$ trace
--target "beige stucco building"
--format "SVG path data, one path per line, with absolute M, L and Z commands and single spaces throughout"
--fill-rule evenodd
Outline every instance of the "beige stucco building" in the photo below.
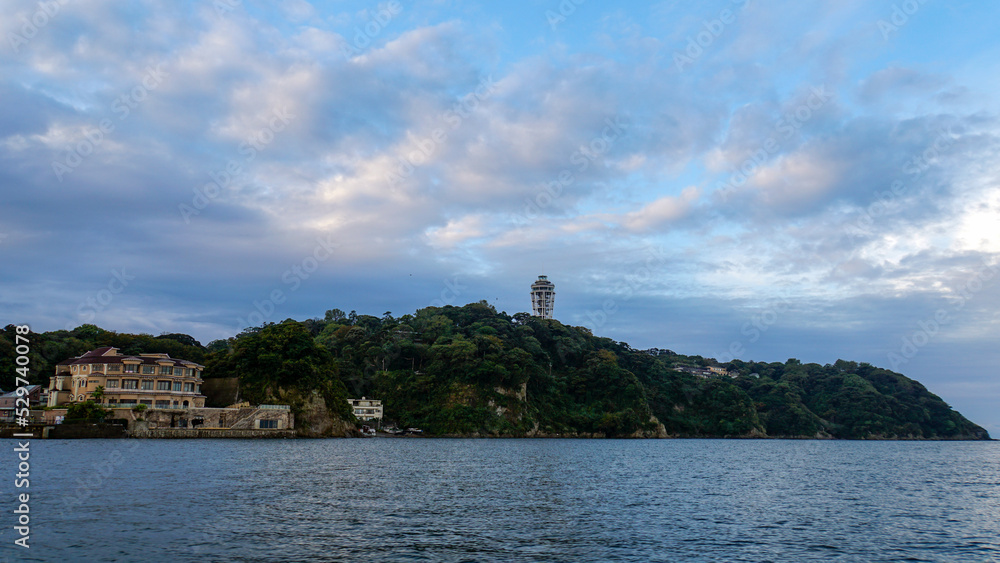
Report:
M 127 407 L 143 404 L 155 409 L 180 409 L 205 407 L 205 396 L 201 394 L 202 372 L 205 366 L 186 360 L 171 358 L 166 353 L 142 354 L 132 356 L 119 354 L 118 349 L 113 347 L 103 347 L 91 351 L 79 357 L 66 360 L 57 364 L 54 375 L 50 378 L 48 406 L 52 407 L 94 400 L 93 391 L 98 387 L 103 387 L 104 397 L 100 402 L 111 407 Z
M 373 421 L 382 422 L 383 414 L 382 400 L 370 399 L 363 397 L 360 399 L 348 399 L 348 402 L 351 404 L 353 413 L 358 420 L 364 422 L 369 422 Z

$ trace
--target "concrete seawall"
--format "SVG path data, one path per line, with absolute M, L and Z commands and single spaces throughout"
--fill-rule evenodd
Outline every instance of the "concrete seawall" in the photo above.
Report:
M 154 428 L 152 429 L 136 429 L 128 435 L 133 438 L 151 438 L 155 439 L 184 438 L 240 438 L 244 439 L 251 438 L 255 439 L 264 438 L 293 438 L 297 435 L 294 429 L 277 430 L 273 429 L 225 429 L 185 428 Z

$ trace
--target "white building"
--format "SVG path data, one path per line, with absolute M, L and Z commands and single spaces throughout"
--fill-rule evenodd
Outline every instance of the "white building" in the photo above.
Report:
M 547 276 L 541 274 L 531 287 L 531 296 L 533 316 L 550 319 L 553 318 L 554 300 L 555 292 L 553 283 L 547 280 Z
M 383 409 L 381 400 L 368 399 L 364 397 L 360 399 L 347 399 L 352 407 L 353 413 L 358 420 L 364 422 L 376 421 L 380 424 L 383 417 Z

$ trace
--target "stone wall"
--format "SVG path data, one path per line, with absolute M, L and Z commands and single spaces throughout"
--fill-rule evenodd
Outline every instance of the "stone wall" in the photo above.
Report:
M 111 419 L 122 419 L 128 421 L 129 434 L 145 433 L 145 437 L 273 437 L 283 437 L 289 433 L 294 434 L 294 416 L 289 409 L 249 407 L 239 408 L 146 409 L 140 413 L 128 408 L 108 409 L 113 411 Z M 56 416 L 65 416 L 66 409 L 44 411 L 46 424 L 54 428 L 60 428 L 64 425 L 55 425 Z M 275 428 L 261 428 L 261 421 L 276 421 Z M 55 431 L 59 434 L 72 431 Z M 159 432 L 160 430 L 177 432 Z
M 126 435 L 126 428 L 120 425 L 108 424 L 82 424 L 60 425 L 54 426 L 49 428 L 45 437 L 53 439 L 75 439 L 98 438 L 124 438 Z
M 272 430 L 236 429 L 180 428 L 149 428 L 143 429 L 138 427 L 128 435 L 135 438 L 174 439 L 209 438 L 241 438 L 246 439 L 251 438 L 255 439 L 264 438 L 293 438 L 297 435 L 294 430 Z

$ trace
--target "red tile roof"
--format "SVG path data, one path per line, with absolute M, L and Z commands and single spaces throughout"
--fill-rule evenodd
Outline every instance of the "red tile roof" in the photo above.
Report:
M 86 353 L 81 357 L 102 356 L 114 348 L 112 347 L 101 347 Z
M 109 364 L 120 364 L 125 359 L 137 361 L 143 365 L 160 365 L 160 362 L 166 361 L 171 363 L 171 366 L 178 367 L 205 367 L 201 365 L 191 361 L 166 357 L 132 356 L 125 356 L 117 354 L 109 355 L 104 355 L 107 351 L 115 349 L 112 347 L 103 347 L 88 352 L 78 357 L 65 360 L 56 365 Z

